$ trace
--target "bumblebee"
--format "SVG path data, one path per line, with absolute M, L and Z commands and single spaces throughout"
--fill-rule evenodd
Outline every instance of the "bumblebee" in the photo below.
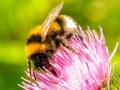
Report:
M 49 62 L 48 60 L 51 56 L 56 50 L 59 46 L 60 44 L 64 46 L 69 49 L 69 50 L 74 51 L 74 49 L 68 45 L 68 41 L 71 37 L 73 34 L 77 32 L 77 25 L 75 21 L 70 17 L 66 15 L 59 15 L 59 14 L 61 10 L 63 5 L 63 1 L 54 8 L 51 11 L 46 18 L 42 24 L 35 27 L 31 30 L 28 36 L 27 41 L 25 48 L 26 53 L 27 55 L 29 67 L 30 73 L 31 75 L 31 61 L 35 67 L 35 69 L 34 70 L 39 68 L 43 70 L 44 70 L 43 66 L 44 67 L 47 69 L 49 69 L 51 67 Z

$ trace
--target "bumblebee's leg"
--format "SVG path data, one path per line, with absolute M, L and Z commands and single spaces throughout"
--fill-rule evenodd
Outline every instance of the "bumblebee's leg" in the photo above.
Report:
M 81 40 L 82 42 L 83 40 L 83 39 L 81 35 L 79 34 L 75 34 L 75 36 L 76 38 Z
M 30 76 L 30 84 L 32 84 L 32 79 L 31 68 L 31 63 L 29 59 L 28 60 L 28 64 Z
M 37 81 L 35 74 L 35 72 L 34 71 L 39 67 L 35 67 L 37 68 L 33 69 L 33 73 L 35 81 L 36 81 Z M 36 83 L 38 87 L 38 83 L 36 82 Z
M 71 47 L 66 44 L 68 43 L 65 37 L 61 37 L 57 36 L 56 39 L 57 42 L 62 44 L 62 45 L 68 49 L 73 52 L 75 52 L 75 50 Z
M 72 33 L 71 33 L 64 38 L 68 39 L 74 34 Z

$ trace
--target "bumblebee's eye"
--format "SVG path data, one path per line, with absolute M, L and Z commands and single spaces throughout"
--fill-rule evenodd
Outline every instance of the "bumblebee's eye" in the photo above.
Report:
M 35 53 L 37 54 L 33 54 L 30 58 L 32 60 L 33 64 L 39 63 L 40 64 L 47 60 L 47 55 L 43 53 Z
M 36 68 L 40 67 L 41 68 L 46 67 L 44 68 L 49 68 L 50 66 L 50 64 L 48 60 L 48 53 L 37 53 L 33 55 L 30 57 L 30 59 L 33 63 L 35 67 Z
M 36 64 L 39 64 L 40 62 L 38 55 L 34 55 L 34 57 L 31 57 L 31 60 L 36 67 L 35 63 Z

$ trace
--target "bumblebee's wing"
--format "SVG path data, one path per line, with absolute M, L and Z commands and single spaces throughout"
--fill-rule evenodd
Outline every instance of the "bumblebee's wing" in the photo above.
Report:
M 49 31 L 50 33 L 49 29 L 51 25 L 55 20 L 59 14 L 61 10 L 63 5 L 63 1 L 59 4 L 54 8 L 53 8 L 46 18 L 44 22 L 42 23 L 41 27 L 43 28 L 43 32 L 44 34 L 42 40 L 43 38 L 43 42 L 45 40 L 48 33 Z

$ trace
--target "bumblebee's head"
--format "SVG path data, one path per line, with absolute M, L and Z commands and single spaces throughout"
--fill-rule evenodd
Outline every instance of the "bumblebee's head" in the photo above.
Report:
M 31 54 L 30 59 L 37 69 L 37 67 L 43 68 L 42 66 L 46 67 L 45 68 L 49 68 L 50 66 L 50 65 L 47 59 L 48 59 L 48 54 L 44 53 L 37 53 L 32 55 Z

